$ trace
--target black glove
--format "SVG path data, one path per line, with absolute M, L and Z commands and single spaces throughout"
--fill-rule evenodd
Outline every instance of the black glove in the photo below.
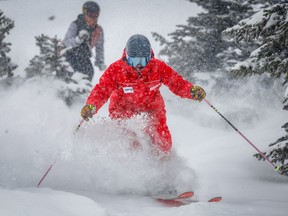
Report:
M 206 93 L 203 88 L 202 88 L 199 86 L 193 86 L 190 91 L 193 99 L 196 100 L 200 102 L 206 97 Z
M 81 111 L 81 116 L 85 121 L 89 121 L 89 118 L 92 118 L 94 113 L 96 112 L 96 107 L 94 105 L 88 104 L 84 106 Z
M 95 62 L 95 64 L 94 65 L 98 67 L 100 71 L 104 71 L 107 67 L 106 66 L 104 63 Z

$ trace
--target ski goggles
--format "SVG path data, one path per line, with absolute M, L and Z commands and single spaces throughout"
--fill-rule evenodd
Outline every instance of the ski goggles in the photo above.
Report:
M 143 67 L 145 67 L 151 59 L 151 54 L 148 55 L 150 56 L 144 57 L 131 57 L 127 55 L 127 60 L 129 65 L 133 67 L 137 67 L 139 65 Z

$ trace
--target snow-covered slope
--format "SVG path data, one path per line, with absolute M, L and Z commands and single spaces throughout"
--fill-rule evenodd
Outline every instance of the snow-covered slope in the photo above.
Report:
M 24 85 L 0 92 L 0 215 L 11 216 L 59 215 L 64 216 L 78 215 L 141 216 L 156 215 L 243 216 L 256 216 L 261 215 L 286 216 L 288 196 L 287 177 L 281 176 L 274 172 L 270 164 L 256 161 L 252 156 L 256 151 L 220 118 L 221 117 L 206 104 L 180 99 L 169 92 L 166 87 L 162 89 L 167 107 L 168 122 L 173 138 L 174 151 L 168 161 L 159 161 L 149 155 L 149 149 L 145 147 L 146 142 L 141 130 L 142 119 L 134 119 L 125 123 L 126 128 L 133 129 L 141 140 L 144 150 L 132 150 L 127 144 L 131 141 L 123 133 L 123 128 L 107 118 L 107 104 L 92 121 L 83 124 L 75 136 L 73 132 L 80 120 L 79 112 L 83 104 L 78 103 L 69 108 L 60 100 L 55 97 L 54 89 L 45 80 L 40 83 L 28 82 Z M 196 14 L 200 10 L 188 1 L 170 0 L 151 0 L 143 1 L 125 0 L 121 1 L 99 0 L 102 11 L 99 21 L 105 31 L 106 65 L 119 58 L 127 40 L 133 33 L 143 33 L 150 39 L 156 54 L 160 47 L 151 37 L 151 32 L 155 31 L 164 35 L 174 30 L 176 24 L 184 23 L 188 17 Z M 0 6 L 5 15 L 15 20 L 15 27 L 6 39 L 13 43 L 11 54 L 12 60 L 19 65 L 17 75 L 24 75 L 23 69 L 28 65 L 30 59 L 38 52 L 34 37 L 42 33 L 55 36 L 63 37 L 68 26 L 78 13 L 84 1 L 73 0 L 49 1 L 40 0 L 0 1 Z M 261 103 L 257 100 L 226 94 L 222 98 L 210 97 L 211 90 L 207 88 L 207 99 L 226 116 L 254 143 L 263 151 L 283 133 L 280 127 L 286 120 L 288 114 L 282 110 L 280 104 Z M 177 208 L 167 208 L 153 201 L 148 195 L 164 190 L 167 185 L 176 187 L 179 192 L 189 189 L 195 190 L 195 197 L 203 202 Z M 35 187 L 47 169 L 55 160 L 56 162 L 39 189 Z M 206 203 L 207 198 L 219 195 L 224 196 L 221 203 Z M 95 84 L 101 74 L 97 73 L 94 80 Z M 48 19 L 52 14 L 56 17 L 52 21 Z

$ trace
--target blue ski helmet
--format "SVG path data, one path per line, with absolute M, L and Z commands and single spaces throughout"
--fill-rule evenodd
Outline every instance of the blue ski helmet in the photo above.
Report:
M 143 35 L 139 34 L 135 34 L 129 38 L 126 44 L 126 52 L 129 57 L 149 57 L 151 54 L 151 46 L 149 40 Z

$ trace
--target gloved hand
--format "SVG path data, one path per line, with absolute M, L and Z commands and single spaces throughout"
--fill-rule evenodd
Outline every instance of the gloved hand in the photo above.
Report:
M 85 121 L 89 121 L 89 118 L 92 118 L 94 113 L 96 112 L 96 107 L 94 105 L 88 104 L 84 106 L 81 111 L 81 116 Z
M 86 41 L 90 38 L 90 36 L 88 32 L 89 31 L 82 29 L 84 30 L 79 31 L 78 35 L 79 39 Z
M 101 63 L 95 62 L 95 66 L 97 66 L 101 72 L 102 71 L 104 70 L 108 67 L 103 63 Z
M 193 86 L 190 91 L 193 99 L 196 100 L 200 102 L 206 97 L 206 93 L 203 88 L 202 88 L 199 86 Z
M 84 42 L 89 40 L 90 36 L 88 32 L 89 31 L 82 29 L 84 30 L 79 31 L 78 35 L 75 39 L 76 43 L 81 44 Z

